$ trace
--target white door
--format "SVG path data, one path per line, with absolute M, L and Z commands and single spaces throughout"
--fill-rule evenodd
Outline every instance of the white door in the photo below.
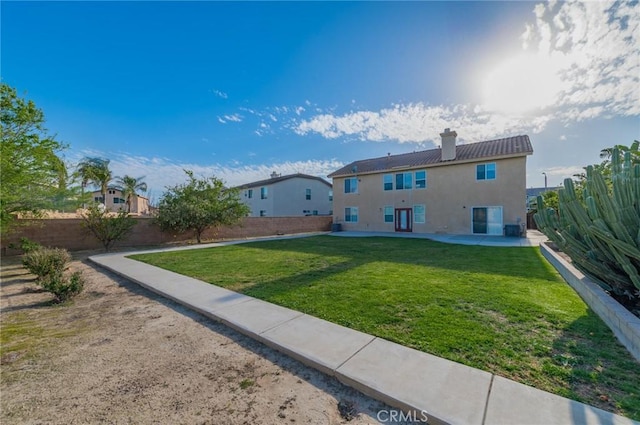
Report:
M 502 207 L 487 207 L 487 230 L 489 235 L 503 235 L 503 226 Z

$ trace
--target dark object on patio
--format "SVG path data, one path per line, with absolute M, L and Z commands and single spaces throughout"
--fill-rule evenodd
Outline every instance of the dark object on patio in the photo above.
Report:
M 504 226 L 505 237 L 520 237 L 520 225 L 516 224 L 508 224 Z

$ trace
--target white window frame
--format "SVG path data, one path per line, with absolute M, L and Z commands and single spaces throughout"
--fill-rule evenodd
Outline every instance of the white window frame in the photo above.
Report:
M 417 204 L 413 206 L 413 220 L 414 224 L 425 224 L 426 222 L 426 208 L 424 204 Z M 422 210 L 422 212 L 418 212 L 418 208 Z
M 417 170 L 416 172 L 415 170 L 414 181 L 414 188 L 419 190 L 422 189 L 426 189 L 427 187 L 427 170 Z M 417 178 L 418 173 L 424 173 L 424 187 L 418 187 L 418 176 Z
M 345 222 L 352 223 L 357 223 L 359 218 L 358 213 L 359 215 L 358 207 L 345 207 Z M 355 216 L 355 220 L 353 219 Z
M 358 181 L 357 177 L 353 177 L 351 178 L 345 178 L 344 183 L 344 192 L 345 194 L 352 193 L 358 193 Z M 349 181 L 349 191 L 347 191 L 347 181 Z
M 384 174 L 383 177 L 383 191 L 392 191 L 394 187 L 394 175 L 392 174 Z M 390 187 L 387 189 L 386 185 L 390 183 Z M 386 181 L 387 179 L 391 181 L 388 182 Z
M 398 190 L 412 190 L 414 186 L 413 181 L 413 172 L 400 172 L 394 174 L 395 189 Z M 398 176 L 402 174 L 402 188 L 398 188 L 397 181 L 398 183 Z M 409 179 L 409 183 L 411 187 L 406 187 L 407 185 L 407 178 Z
M 476 164 L 476 171 L 475 173 L 476 177 L 476 181 L 485 181 L 496 180 L 497 178 L 497 166 L 495 162 L 490 162 L 492 163 L 488 163 Z M 484 166 L 484 174 L 481 179 L 480 177 L 479 179 L 478 173 L 478 169 L 480 166 Z M 488 168 L 489 166 L 493 166 L 493 177 L 490 178 Z
M 394 223 L 395 210 L 393 206 L 388 205 L 383 207 L 383 222 L 388 223 Z M 387 220 L 388 215 L 389 217 L 390 215 L 391 219 L 391 221 Z M 387 212 L 390 211 L 390 213 Z

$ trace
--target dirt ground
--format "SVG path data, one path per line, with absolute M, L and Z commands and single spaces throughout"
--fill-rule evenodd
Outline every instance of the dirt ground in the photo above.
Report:
M 377 413 L 390 408 L 341 384 L 337 381 L 236 332 L 82 260 L 75 260 L 70 268 L 82 271 L 87 281 L 84 292 L 67 305 L 52 305 L 50 296 L 33 283 L 34 277 L 23 269 L 18 258 L 2 259 L 0 295 L 2 345 L 0 376 L 1 424 L 27 423 L 84 424 L 88 423 L 147 424 L 360 424 L 377 423 Z

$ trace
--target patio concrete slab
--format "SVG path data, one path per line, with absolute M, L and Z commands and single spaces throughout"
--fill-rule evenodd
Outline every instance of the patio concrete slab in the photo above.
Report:
M 602 410 L 512 381 L 505 378 L 496 376 L 492 386 L 486 414 L 485 425 L 510 425 L 515 424 L 524 425 L 557 424 L 604 425 L 638 425 L 638 422 Z
M 287 354 L 303 363 L 330 375 L 334 375 L 335 370 L 365 346 L 375 339 L 373 336 L 357 331 L 308 315 L 302 315 L 270 330 L 260 335 L 260 339 L 266 344 L 278 350 Z
M 492 377 L 489 373 L 431 355 L 378 338 L 377 338 L 336 370 L 336 376 L 340 381 L 390 405 L 399 407 L 406 411 L 426 412 L 429 424 L 442 424 L 481 425 Z
M 343 231 L 330 233 L 331 236 L 346 237 L 384 237 L 428 239 L 444 243 L 467 245 L 507 247 L 535 247 L 548 239 L 540 231 L 528 230 L 526 238 L 498 236 L 476 235 L 437 234 L 427 233 L 408 233 L 386 232 Z

